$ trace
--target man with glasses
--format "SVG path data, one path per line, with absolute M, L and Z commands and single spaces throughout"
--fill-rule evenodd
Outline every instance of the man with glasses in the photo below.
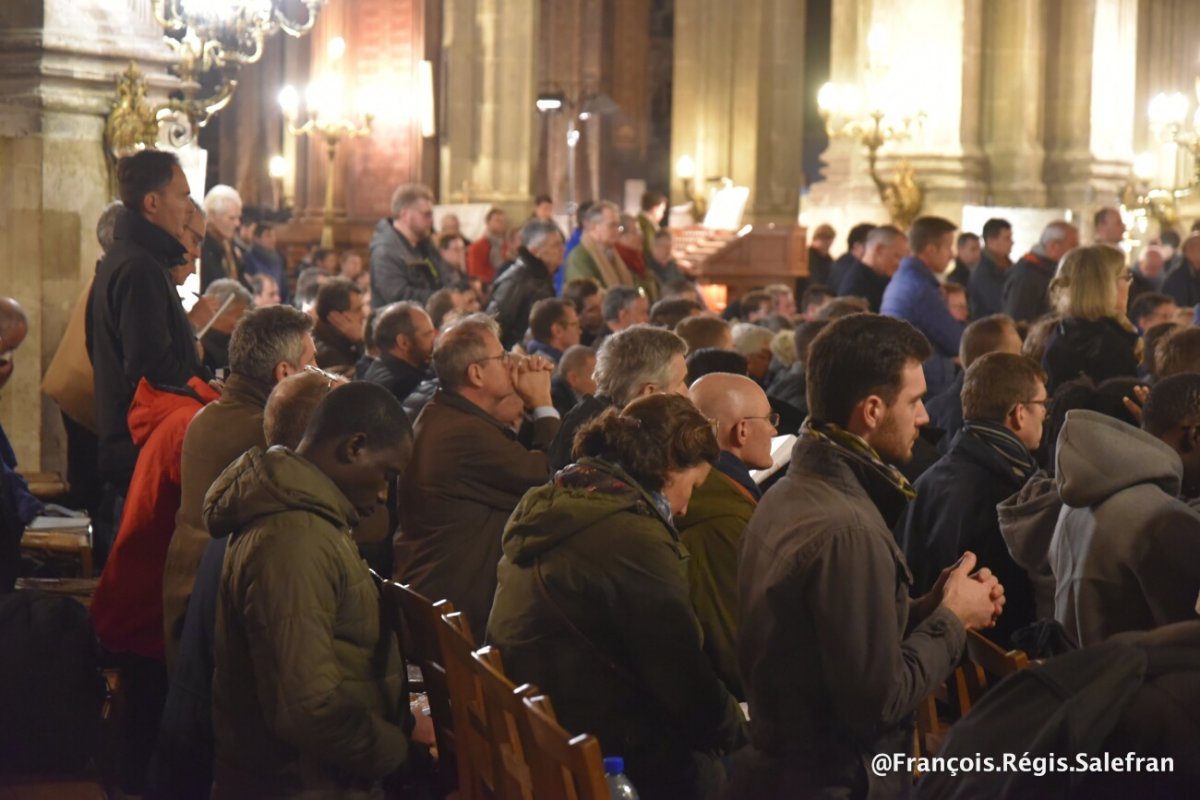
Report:
M 527 490 L 548 480 L 551 472 L 545 450 L 561 426 L 558 413 L 553 406 L 550 387 L 552 365 L 542 357 L 517 358 L 503 349 L 495 320 L 479 313 L 460 320 L 440 336 L 431 360 L 441 386 L 416 420 L 413 458 L 400 483 L 400 526 L 396 541 L 396 577 L 432 600 L 449 599 L 466 617 L 481 642 L 496 589 L 496 569 L 501 555 L 500 541 L 505 522 Z M 524 438 L 515 432 L 528 417 Z
M 686 514 L 675 521 L 690 556 L 688 575 L 691 600 L 704 632 L 704 649 L 719 677 L 740 701 L 746 698 L 736 664 L 737 546 L 762 493 L 751 477 L 750 470 L 772 467 L 772 437 L 776 435 L 779 420 L 762 388 L 748 377 L 727 373 L 711 373 L 694 382 L 688 394 L 698 409 L 713 422 L 721 452 L 707 479 L 693 494 Z
M 391 206 L 392 216 L 377 222 L 370 245 L 370 287 L 372 306 L 377 308 L 402 300 L 415 301 L 424 304 L 434 292 L 447 286 L 447 270 L 431 237 L 433 222 L 433 196 L 431 190 L 421 184 L 407 184 L 398 188 L 393 196 Z
M 967 368 L 961 392 L 964 423 L 945 455 L 915 482 L 917 496 L 896 528 L 913 580 L 913 593 L 920 595 L 932 589 L 943 567 L 969 550 L 977 554 L 979 566 L 990 568 L 1005 588 L 1007 604 L 995 627 L 981 632 L 1007 649 L 1011 632 L 1035 621 L 1034 591 L 1025 571 L 1013 561 L 1001 536 L 996 505 L 1019 491 L 1038 468 L 1032 454 L 1040 445 L 1048 402 L 1043 369 L 1026 356 L 996 351 L 979 357 Z

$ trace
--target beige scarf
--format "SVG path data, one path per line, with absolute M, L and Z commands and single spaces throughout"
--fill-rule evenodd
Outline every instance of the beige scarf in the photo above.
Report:
M 581 244 L 593 259 L 601 275 L 601 279 L 605 288 L 619 285 L 634 286 L 634 280 L 631 272 L 616 251 L 608 251 L 591 237 L 586 235 L 581 238 Z

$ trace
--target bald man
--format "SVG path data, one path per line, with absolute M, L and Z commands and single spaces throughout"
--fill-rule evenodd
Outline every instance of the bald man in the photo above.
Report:
M 761 494 L 750 474 L 750 470 L 772 467 L 771 442 L 778 420 L 764 391 L 750 378 L 729 373 L 709 373 L 692 384 L 688 394 L 699 410 L 716 424 L 721 453 L 708 478 L 693 495 L 686 515 L 676 520 L 681 539 L 691 555 L 688 570 L 691 599 L 704 633 L 704 648 L 720 678 L 740 701 L 746 698 L 737 668 L 736 651 L 737 552 L 739 541 Z

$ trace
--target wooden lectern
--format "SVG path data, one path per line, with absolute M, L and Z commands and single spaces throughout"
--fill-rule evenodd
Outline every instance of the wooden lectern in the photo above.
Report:
M 691 270 L 706 297 L 721 306 L 754 288 L 772 284 L 784 284 L 793 288 L 797 279 L 808 276 L 806 229 L 797 225 L 765 224 L 744 227 L 737 232 L 694 226 L 675 230 L 675 256 L 678 263 Z M 708 291 L 706 287 L 726 287 L 724 302 L 719 299 L 720 291 Z

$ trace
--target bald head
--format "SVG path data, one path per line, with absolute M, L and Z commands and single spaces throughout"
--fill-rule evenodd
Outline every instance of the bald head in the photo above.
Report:
M 771 438 L 777 433 L 770 421 L 772 413 L 769 400 L 760 386 L 748 377 L 729 373 L 710 373 L 694 382 L 689 391 L 689 396 L 701 413 L 718 424 L 718 440 L 721 448 L 740 458 L 750 469 L 764 469 L 771 466 Z
M 314 411 L 321 401 L 332 389 L 345 383 L 331 380 L 329 376 L 316 372 L 302 371 L 287 377 L 277 383 L 270 393 L 264 411 L 264 435 L 267 446 L 281 445 L 293 450 L 297 448 Z
M 0 387 L 5 384 L 11 376 L 13 368 L 12 351 L 16 350 L 23 342 L 27 334 L 28 324 L 26 316 L 20 305 L 15 299 L 7 297 L 0 297 Z

